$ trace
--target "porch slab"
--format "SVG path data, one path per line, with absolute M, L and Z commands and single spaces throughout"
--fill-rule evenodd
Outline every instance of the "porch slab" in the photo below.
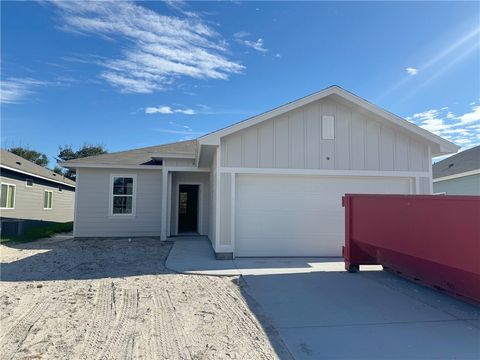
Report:
M 212 275 L 231 275 L 229 276 L 241 275 L 232 260 L 216 260 L 214 251 L 208 238 L 204 236 L 187 236 L 174 238 L 174 244 L 167 259 L 166 263 L 166 267 L 178 273 Z
M 333 272 L 344 271 L 344 264 L 342 258 L 236 258 L 232 260 L 216 260 L 215 255 L 210 241 L 204 236 L 177 237 L 167 260 L 166 265 L 169 269 L 181 273 L 208 275 L 230 276 L 265 275 L 274 275 L 319 272 Z M 375 270 L 381 270 L 382 266 L 362 266 L 362 271 Z

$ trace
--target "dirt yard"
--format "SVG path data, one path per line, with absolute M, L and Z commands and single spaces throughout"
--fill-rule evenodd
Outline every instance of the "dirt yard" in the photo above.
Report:
M 255 303 L 243 294 L 239 278 L 186 275 L 175 274 L 165 268 L 165 260 L 171 247 L 170 243 L 160 243 L 155 239 L 75 241 L 65 235 L 21 245 L 1 245 L 0 320 L 0 355 L 1 359 L 187 359 L 272 359 L 288 357 L 276 335 L 260 316 L 256 316 Z

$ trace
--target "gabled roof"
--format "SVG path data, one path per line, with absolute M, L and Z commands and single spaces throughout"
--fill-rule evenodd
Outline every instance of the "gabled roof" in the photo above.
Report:
M 10 170 L 15 171 L 34 177 L 40 178 L 58 183 L 64 184 L 70 186 L 75 187 L 75 182 L 59 174 L 54 173 L 53 171 L 47 168 L 38 165 L 12 153 L 8 151 L 1 149 L 0 152 L 0 167 Z
M 338 86 L 334 85 L 315 93 L 286 104 L 261 114 L 198 138 L 199 145 L 220 145 L 220 138 L 280 115 L 331 95 L 335 95 L 372 113 L 384 119 L 393 125 L 422 138 L 432 144 L 432 156 L 437 156 L 457 152 L 460 147 L 416 125 L 373 104 Z
M 90 165 L 95 165 L 100 166 L 104 165 L 149 166 L 159 165 L 159 163 L 154 160 L 154 158 L 165 157 L 171 157 L 175 158 L 182 157 L 191 158 L 195 156 L 196 152 L 197 144 L 196 140 L 189 140 L 180 142 L 153 146 L 125 151 L 110 153 L 71 160 L 60 163 L 61 166 L 73 168 Z
M 461 152 L 457 154 L 453 155 L 434 164 L 433 163 L 432 175 L 434 179 L 464 173 L 471 172 L 476 170 L 480 170 L 480 145 Z

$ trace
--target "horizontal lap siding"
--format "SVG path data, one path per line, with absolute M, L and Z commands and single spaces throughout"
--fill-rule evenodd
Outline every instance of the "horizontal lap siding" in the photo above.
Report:
M 427 172 L 429 168 L 428 149 L 427 145 L 408 135 L 385 124 L 382 120 L 371 117 L 330 99 L 326 98 L 227 136 L 222 139 L 222 166 L 229 167 L 262 168 L 325 169 L 391 171 L 418 171 Z M 323 115 L 335 115 L 335 140 L 322 140 L 321 120 Z
M 109 170 L 97 169 L 81 169 L 77 183 L 77 212 L 76 217 L 75 236 L 80 237 L 137 236 L 160 236 L 161 220 L 161 204 L 162 172 L 154 170 L 137 171 L 116 169 Z M 137 178 L 136 193 L 136 216 L 131 218 L 125 217 L 111 217 L 109 213 L 110 191 L 110 174 L 136 174 Z
M 1 216 L 7 218 L 13 218 L 35 220 L 58 222 L 68 222 L 73 220 L 75 195 L 74 189 L 57 183 L 49 182 L 39 179 L 21 174 L 12 174 L 12 176 L 7 175 L 7 171 L 2 171 L 0 178 L 0 182 L 16 185 L 15 196 L 15 209 L 1 209 Z M 48 210 L 44 210 L 44 202 L 45 190 L 52 191 L 52 209 Z M 26 187 L 26 178 L 33 179 L 33 187 Z M 60 185 L 62 187 L 62 191 L 57 190 Z

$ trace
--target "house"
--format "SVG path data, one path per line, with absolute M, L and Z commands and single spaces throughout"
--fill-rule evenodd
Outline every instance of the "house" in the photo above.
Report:
M 20 235 L 26 228 L 54 222 L 65 222 L 72 221 L 74 213 L 75 182 L 56 173 L 49 169 L 42 167 L 14 154 L 2 149 L 0 153 L 0 181 L 1 185 L 0 204 L 0 216 L 2 227 L 2 236 L 9 236 Z
M 77 184 L 74 235 L 78 237 L 108 237 L 159 236 L 161 240 L 184 234 L 199 234 L 208 236 L 219 259 L 235 256 L 339 256 L 344 239 L 344 210 L 341 205 L 342 195 L 348 193 L 431 194 L 432 188 L 431 157 L 457 152 L 456 145 L 380 108 L 337 86 L 333 86 L 272 110 L 193 140 L 73 160 L 61 165 L 77 170 Z
M 433 164 L 433 189 L 434 193 L 444 193 L 448 195 L 480 195 L 480 145 L 466 150 Z

